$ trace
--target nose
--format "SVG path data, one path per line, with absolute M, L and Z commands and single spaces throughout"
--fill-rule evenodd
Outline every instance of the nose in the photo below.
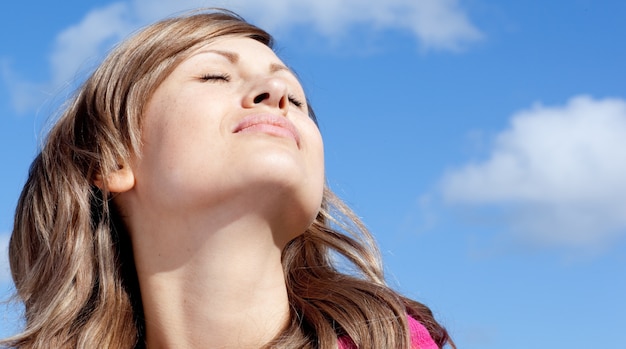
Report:
M 273 108 L 279 109 L 282 114 L 286 116 L 289 106 L 288 87 L 285 81 L 279 78 L 273 77 L 261 79 L 254 84 L 247 95 L 245 97 L 243 103 L 245 108 L 252 108 L 264 105 Z

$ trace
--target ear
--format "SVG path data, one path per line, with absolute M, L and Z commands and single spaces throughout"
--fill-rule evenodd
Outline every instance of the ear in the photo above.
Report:
M 120 193 L 128 191 L 134 187 L 135 181 L 134 174 L 132 170 L 129 165 L 125 165 L 112 172 L 107 176 L 103 178 L 101 175 L 97 175 L 95 179 L 94 178 L 94 183 L 98 188 L 102 189 L 106 188 L 109 192 Z

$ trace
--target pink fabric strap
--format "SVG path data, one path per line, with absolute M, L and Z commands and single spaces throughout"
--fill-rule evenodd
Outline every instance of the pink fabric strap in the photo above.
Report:
M 431 337 L 427 329 L 420 323 L 411 317 L 407 317 L 411 338 L 412 347 L 415 349 L 439 349 L 435 342 Z M 339 338 L 338 343 L 339 349 L 358 349 L 352 340 L 347 336 L 343 336 Z

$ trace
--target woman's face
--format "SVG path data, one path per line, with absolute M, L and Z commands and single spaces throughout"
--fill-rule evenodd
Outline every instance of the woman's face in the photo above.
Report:
M 322 139 L 317 127 L 308 115 L 305 95 L 299 81 L 270 48 L 252 39 L 241 37 L 224 37 L 202 47 L 188 57 L 162 82 L 146 105 L 142 127 L 143 146 L 140 154 L 131 165 L 135 178 L 133 190 L 133 206 L 142 208 L 144 219 L 157 219 L 174 214 L 188 214 L 223 207 L 229 202 L 260 207 L 269 215 L 279 214 L 283 217 L 299 217 L 306 222 L 304 229 L 313 220 L 319 209 L 323 190 L 324 172 Z

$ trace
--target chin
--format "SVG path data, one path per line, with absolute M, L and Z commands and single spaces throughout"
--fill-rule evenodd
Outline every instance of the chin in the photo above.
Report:
M 323 193 L 323 175 L 319 178 L 304 176 L 289 176 L 284 173 L 260 180 L 254 187 L 261 188 L 257 191 L 252 190 L 250 199 L 255 201 L 275 227 L 286 235 L 280 240 L 288 241 L 303 233 L 314 221 L 320 210 Z

